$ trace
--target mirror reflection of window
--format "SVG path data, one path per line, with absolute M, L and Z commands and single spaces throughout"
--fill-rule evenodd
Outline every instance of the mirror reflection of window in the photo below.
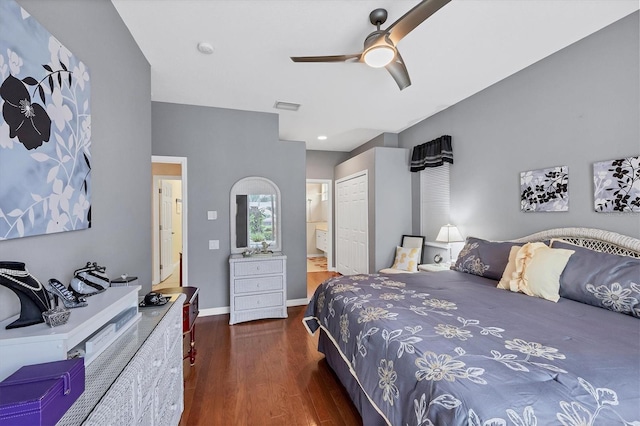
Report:
M 269 251 L 277 252 L 281 251 L 281 218 L 280 209 L 281 197 L 279 188 L 269 179 L 261 177 L 247 177 L 239 180 L 231 187 L 230 202 L 230 215 L 231 253 L 242 253 L 248 250 L 261 249 L 266 245 Z
M 251 245 L 256 245 L 264 241 L 270 244 L 274 243 L 274 228 L 276 223 L 275 219 L 276 203 L 276 198 L 275 194 L 252 194 L 248 196 L 249 198 L 249 207 L 248 211 L 249 219 L 249 226 Z

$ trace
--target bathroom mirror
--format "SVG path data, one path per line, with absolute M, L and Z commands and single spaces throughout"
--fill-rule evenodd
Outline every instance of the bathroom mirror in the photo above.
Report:
M 266 241 L 269 245 L 268 249 L 274 252 L 281 251 L 281 217 L 280 203 L 281 197 L 279 187 L 269 179 L 261 177 L 246 177 L 236 182 L 232 187 L 230 195 L 230 211 L 231 253 L 241 253 L 248 250 L 262 247 L 262 242 Z

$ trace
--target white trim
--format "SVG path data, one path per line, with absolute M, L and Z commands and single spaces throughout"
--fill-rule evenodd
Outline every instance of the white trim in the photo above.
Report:
M 199 316 L 212 316 L 217 315 L 230 314 L 230 306 L 225 307 L 211 308 L 199 309 Z M 310 302 L 308 298 L 302 298 L 300 299 L 293 299 L 287 300 L 286 305 L 287 307 L 302 306 L 306 305 Z
M 160 156 L 152 155 L 152 163 L 156 163 L 181 164 L 182 202 L 182 238 L 183 242 L 182 247 L 182 286 L 188 286 L 188 216 L 188 202 L 187 159 L 186 157 L 168 156 Z
M 306 183 L 312 183 L 327 184 L 328 199 L 327 212 L 328 215 L 327 220 L 327 233 L 330 239 L 330 243 L 328 245 L 328 251 L 324 254 L 327 258 L 327 270 L 334 270 L 333 257 L 334 238 L 333 227 L 334 214 L 333 209 L 333 180 L 329 179 L 306 179 Z
M 217 315 L 230 314 L 230 308 L 228 305 L 227 307 L 213 308 L 200 309 L 199 312 L 198 316 L 213 316 Z
M 307 298 L 303 298 L 299 299 L 293 299 L 287 300 L 286 305 L 287 307 L 300 306 L 307 305 L 309 301 L 309 299 Z

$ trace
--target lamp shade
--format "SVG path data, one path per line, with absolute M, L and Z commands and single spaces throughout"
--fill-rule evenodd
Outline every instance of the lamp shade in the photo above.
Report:
M 456 226 L 449 224 L 446 225 L 442 226 L 436 238 L 436 242 L 448 242 L 446 243 L 455 242 L 460 242 L 465 240 L 460 233 Z

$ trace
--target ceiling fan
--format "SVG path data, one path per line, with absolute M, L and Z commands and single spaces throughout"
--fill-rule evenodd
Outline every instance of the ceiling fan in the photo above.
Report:
M 401 39 L 451 0 L 423 0 L 391 25 L 385 30 L 381 30 L 380 26 L 386 22 L 387 16 L 387 10 L 380 8 L 373 10 L 369 16 L 370 22 L 378 28 L 365 38 L 363 51 L 359 53 L 342 55 L 318 56 L 291 57 L 293 62 L 342 62 L 351 61 L 364 62 L 368 65 L 375 68 L 385 67 L 394 79 L 401 90 L 411 85 L 409 74 L 402 58 L 396 46 Z

